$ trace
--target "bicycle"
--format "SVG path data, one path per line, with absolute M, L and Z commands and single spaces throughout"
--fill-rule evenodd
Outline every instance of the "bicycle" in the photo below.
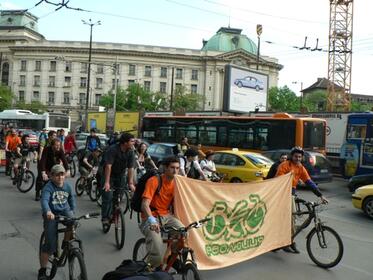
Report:
M 27 158 L 23 156 L 20 164 L 18 167 L 18 172 L 17 176 L 15 176 L 13 180 L 14 180 L 19 191 L 23 193 L 26 193 L 32 189 L 34 185 L 35 181 L 35 176 L 33 172 L 28 168 L 28 162 Z
M 317 208 L 323 203 L 319 202 L 308 202 L 295 196 L 296 211 L 293 214 L 295 221 L 295 231 L 292 237 L 293 240 L 300 232 L 306 228 L 314 221 L 314 226 L 308 234 L 306 238 L 306 246 L 308 255 L 315 264 L 323 268 L 330 268 L 336 266 L 341 260 L 343 256 L 344 248 L 342 240 L 336 231 L 322 222 L 317 212 L 321 210 Z M 333 255 L 327 249 L 333 250 L 335 247 L 337 251 Z M 324 255 L 325 252 L 328 255 Z
M 161 232 L 168 235 L 162 241 L 168 245 L 165 253 L 165 260 L 167 258 L 167 264 L 162 264 L 161 268 L 164 271 L 169 272 L 171 268 L 175 269 L 177 274 L 181 274 L 183 280 L 189 279 L 193 279 L 197 280 L 201 279 L 198 268 L 196 263 L 193 249 L 186 246 L 187 233 L 190 229 L 203 227 L 204 223 L 208 222 L 212 218 L 206 218 L 192 223 L 186 227 L 179 228 L 171 227 L 165 227 L 161 226 Z M 133 260 L 136 261 L 140 260 L 145 261 L 149 254 L 146 249 L 146 243 L 145 238 L 140 238 L 135 244 L 133 251 Z M 172 252 L 168 257 L 166 255 Z
M 72 151 L 71 153 L 66 154 L 66 159 L 67 161 L 69 166 L 70 174 L 72 178 L 75 177 L 76 173 L 76 164 L 74 158 L 76 155 L 76 151 Z
M 97 167 L 92 168 L 92 169 L 87 177 L 82 177 L 84 176 L 79 177 L 75 184 L 75 191 L 77 195 L 77 196 L 81 196 L 84 192 L 85 191 L 89 196 L 92 202 L 97 200 L 97 195 L 96 191 L 97 187 L 97 181 L 96 177 L 97 171 Z
M 77 237 L 76 230 L 79 225 L 78 221 L 82 219 L 87 219 L 99 217 L 100 213 L 90 213 L 84 215 L 77 218 L 72 218 L 61 216 L 56 216 L 55 219 L 58 223 L 57 226 L 58 228 L 58 224 L 63 224 L 64 228 L 57 229 L 57 250 L 53 255 L 49 257 L 49 264 L 47 270 L 48 279 L 53 279 L 55 276 L 59 267 L 64 267 L 68 261 L 69 265 L 68 264 L 69 273 L 69 279 L 74 280 L 87 280 L 87 273 L 84 258 L 84 254 L 83 250 L 82 241 Z M 69 231 L 68 226 L 72 226 L 71 232 L 72 234 L 71 238 L 63 248 L 61 253 L 58 239 L 58 234 L 63 233 Z M 41 248 L 45 241 L 45 234 L 43 230 L 40 238 L 39 247 L 39 258 L 41 253 Z M 78 268 L 78 274 L 76 274 L 76 268 Z

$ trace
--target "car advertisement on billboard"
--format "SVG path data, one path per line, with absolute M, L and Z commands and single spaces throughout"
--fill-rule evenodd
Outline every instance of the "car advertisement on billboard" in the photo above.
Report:
M 256 110 L 262 111 L 266 111 L 267 105 L 268 81 L 268 75 L 256 72 L 249 69 L 239 67 L 232 65 L 227 65 L 225 68 L 224 99 L 224 110 L 229 112 L 246 113 L 252 112 Z

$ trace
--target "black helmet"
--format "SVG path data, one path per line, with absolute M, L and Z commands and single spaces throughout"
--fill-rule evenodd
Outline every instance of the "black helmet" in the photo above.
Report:
M 303 155 L 304 155 L 304 151 L 302 147 L 298 146 L 296 146 L 292 148 L 290 154 L 290 155 L 294 155 L 295 153 L 299 153 Z

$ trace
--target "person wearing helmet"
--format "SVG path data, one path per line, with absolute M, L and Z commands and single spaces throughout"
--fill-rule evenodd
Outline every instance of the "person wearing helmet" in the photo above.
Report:
M 180 175 L 195 179 L 201 179 L 205 181 L 209 180 L 208 179 L 207 177 L 202 170 L 202 169 L 198 161 L 198 151 L 194 149 L 190 148 L 189 149 L 185 151 L 184 157 L 180 157 L 180 172 L 179 170 Z
M 292 172 L 293 173 L 292 190 L 293 198 L 292 207 L 293 211 L 295 207 L 294 196 L 296 192 L 296 188 L 300 180 L 305 183 L 306 186 L 310 187 L 316 196 L 320 197 L 322 203 L 328 203 L 328 200 L 324 197 L 315 183 L 311 179 L 307 171 L 302 164 L 302 160 L 304 155 L 304 150 L 300 147 L 293 147 L 290 153 L 290 159 L 283 162 L 279 165 L 276 175 L 276 177 L 282 175 Z M 295 253 L 299 253 L 299 252 L 294 241 L 289 247 L 284 249 L 287 252 Z M 292 232 L 294 232 L 294 221 L 292 221 Z

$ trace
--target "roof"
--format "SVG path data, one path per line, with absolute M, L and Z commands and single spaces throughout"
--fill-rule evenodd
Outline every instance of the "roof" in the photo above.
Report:
M 257 54 L 257 47 L 255 43 L 245 35 L 241 33 L 243 29 L 237 29 L 228 27 L 228 28 L 223 27 L 218 30 L 216 34 L 207 41 L 203 41 L 203 46 L 201 50 L 206 51 L 229 52 L 240 49 L 242 49 L 252 54 Z
M 307 93 L 318 89 L 323 90 L 327 90 L 328 84 L 331 82 L 328 79 L 324 78 L 318 78 L 316 82 L 307 88 L 304 89 L 300 92 Z M 335 84 L 335 88 L 338 89 L 343 89 L 343 88 Z

